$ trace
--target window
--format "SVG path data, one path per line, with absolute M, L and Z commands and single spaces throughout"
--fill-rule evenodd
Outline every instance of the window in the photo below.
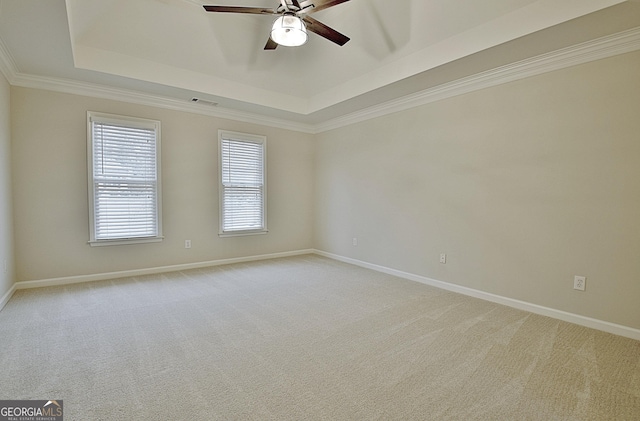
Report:
M 266 223 L 266 179 L 265 175 L 266 147 L 266 137 L 220 130 L 219 134 L 220 200 L 220 227 L 219 232 L 220 236 L 235 235 L 262 234 L 267 232 Z
M 160 122 L 158 121 L 88 112 L 88 166 L 89 182 L 90 244 L 94 246 L 158 241 L 162 241 L 160 166 Z

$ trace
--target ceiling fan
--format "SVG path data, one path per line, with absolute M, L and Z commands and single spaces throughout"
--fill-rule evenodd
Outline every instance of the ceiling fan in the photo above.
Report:
M 251 7 L 203 5 L 204 9 L 208 12 L 239 13 L 269 15 L 279 15 L 273 25 L 270 36 L 263 50 L 275 50 L 278 45 L 289 46 L 300 46 L 307 42 L 307 29 L 341 46 L 347 43 L 351 39 L 308 15 L 348 1 L 348 0 L 280 0 L 280 4 L 274 9 Z

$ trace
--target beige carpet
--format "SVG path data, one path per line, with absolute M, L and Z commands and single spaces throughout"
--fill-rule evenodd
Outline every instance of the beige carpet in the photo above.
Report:
M 640 420 L 640 342 L 478 300 L 313 255 L 303 256 L 135 278 L 18 291 L 0 314 L 0 399 L 64 399 L 65 420 L 582 420 Z

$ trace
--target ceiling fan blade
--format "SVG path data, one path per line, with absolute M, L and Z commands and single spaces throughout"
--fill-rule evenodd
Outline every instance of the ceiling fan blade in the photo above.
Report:
M 351 39 L 315 19 L 308 16 L 301 17 L 306 25 L 307 30 L 311 31 L 341 46 L 347 43 Z
M 300 5 L 298 1 L 299 0 L 291 0 L 291 4 L 294 6 L 298 9 L 300 9 L 301 6 Z
M 274 50 L 277 48 L 278 44 L 269 37 L 267 42 L 265 45 L 264 50 Z
M 237 13 L 260 14 L 273 15 L 277 13 L 272 9 L 260 8 L 249 7 L 235 6 L 223 6 L 203 5 L 204 9 L 208 12 L 218 12 Z
M 314 13 L 318 11 L 332 7 L 350 0 L 306 0 L 300 2 L 301 9 L 307 13 Z

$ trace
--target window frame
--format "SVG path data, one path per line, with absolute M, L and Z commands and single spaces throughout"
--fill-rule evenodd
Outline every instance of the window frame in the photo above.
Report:
M 250 134 L 219 129 L 218 132 L 218 181 L 219 203 L 219 226 L 218 235 L 221 237 L 229 237 L 244 236 L 268 234 L 267 223 L 267 137 L 262 135 Z M 262 219 L 261 227 L 257 229 L 224 230 L 224 212 L 225 208 L 224 193 L 225 187 L 223 183 L 223 140 L 227 140 L 241 142 L 256 143 L 262 145 Z
M 163 241 L 162 214 L 161 137 L 161 121 L 92 111 L 87 111 L 87 168 L 89 216 L 89 239 L 88 243 L 92 246 L 102 246 L 136 244 L 158 242 Z M 95 183 L 94 174 L 94 155 L 93 122 L 112 124 L 135 128 L 151 129 L 155 131 L 156 178 L 155 182 L 156 198 L 155 208 L 156 222 L 156 232 L 154 236 L 136 237 L 122 237 L 110 239 L 96 239 Z

